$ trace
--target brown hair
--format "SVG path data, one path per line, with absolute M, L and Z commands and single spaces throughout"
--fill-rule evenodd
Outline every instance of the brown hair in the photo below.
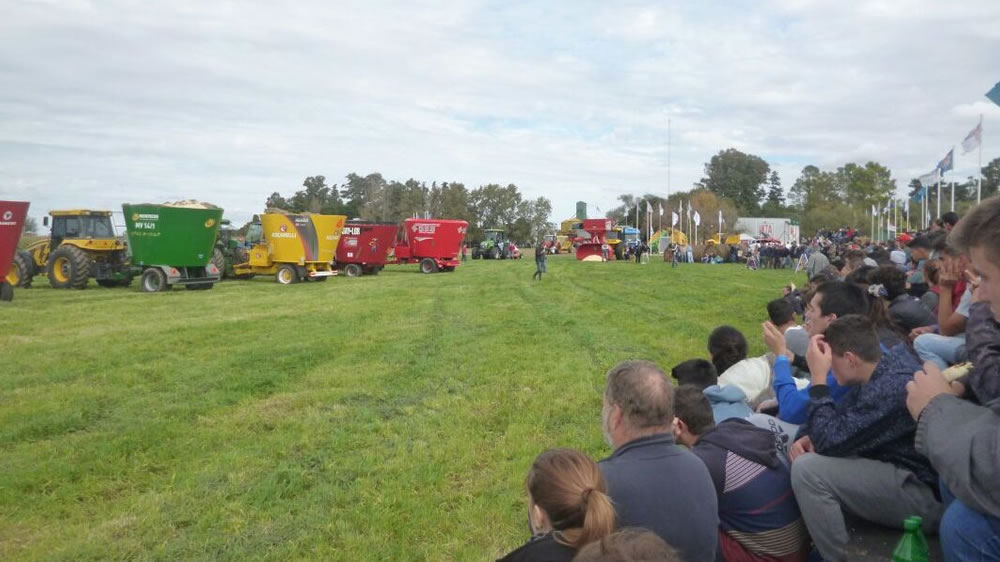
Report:
M 555 539 L 575 549 L 613 533 L 615 526 L 615 511 L 607 492 L 606 484 L 598 466 L 590 457 L 575 449 L 548 449 L 537 457 L 526 478 L 526 487 L 533 503 L 545 511 L 554 530 L 559 532 Z
M 656 534 L 645 529 L 633 528 L 626 528 L 588 545 L 578 552 L 572 562 L 631 562 L 635 561 L 654 562 L 681 562 L 681 558 L 677 554 L 675 550 Z
M 971 248 L 982 248 L 986 253 L 989 260 L 996 264 L 1000 264 L 1000 252 L 997 248 L 996 242 L 1000 236 L 1000 197 L 995 196 L 984 201 L 959 221 L 949 236 L 948 242 L 961 252 L 968 253 Z

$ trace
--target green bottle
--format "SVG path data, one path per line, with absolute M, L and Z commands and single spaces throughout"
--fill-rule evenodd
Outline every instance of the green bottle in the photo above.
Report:
M 894 550 L 892 558 L 892 562 L 929 562 L 929 548 L 925 537 L 922 531 L 922 519 L 918 516 L 911 516 L 906 519 L 904 523 L 904 534 Z

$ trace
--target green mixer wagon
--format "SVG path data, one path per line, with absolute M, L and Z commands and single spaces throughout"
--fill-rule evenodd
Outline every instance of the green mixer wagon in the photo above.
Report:
M 140 276 L 140 288 L 145 292 L 155 292 L 168 290 L 174 285 L 183 285 L 190 290 L 211 289 L 221 278 L 221 271 L 211 262 L 215 246 L 216 237 L 223 213 L 221 208 L 206 206 L 199 207 L 145 204 L 123 204 L 133 274 Z

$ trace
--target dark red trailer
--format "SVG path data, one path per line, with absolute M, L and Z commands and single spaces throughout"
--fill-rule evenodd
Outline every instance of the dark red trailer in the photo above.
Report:
M 335 268 L 342 271 L 349 277 L 357 277 L 363 274 L 377 274 L 387 262 L 398 230 L 398 224 L 376 223 L 360 221 L 349 221 L 344 226 L 335 256 Z
M 467 231 L 468 222 L 462 220 L 432 219 L 406 219 L 394 246 L 394 264 L 419 263 L 421 272 L 428 274 L 442 270 L 451 272 L 460 264 L 459 257 L 460 249 Z
M 15 255 L 29 206 L 29 202 L 0 201 L 0 301 L 11 301 L 13 297 L 13 285 L 7 281 L 7 275 Z

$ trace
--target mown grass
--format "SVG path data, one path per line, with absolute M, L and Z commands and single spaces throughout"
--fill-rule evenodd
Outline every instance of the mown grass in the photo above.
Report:
M 754 353 L 763 352 L 758 331 L 765 305 L 792 276 L 791 272 L 749 271 L 736 266 L 582 263 L 563 255 L 549 260 L 549 274 L 542 283 L 532 283 L 533 262 L 470 262 L 451 274 L 420 275 L 414 266 L 390 267 L 379 276 L 282 287 L 267 279 L 222 283 L 211 291 L 144 294 L 133 289 L 52 290 L 43 277 L 0 308 L 0 560 L 182 559 L 491 560 L 524 542 L 526 535 L 523 477 L 533 458 L 545 448 L 571 445 L 599 458 L 608 455 L 599 427 L 600 397 L 605 370 L 624 358 L 651 358 L 666 368 L 688 358 L 705 356 L 705 341 L 711 328 L 726 322 L 745 330 Z

